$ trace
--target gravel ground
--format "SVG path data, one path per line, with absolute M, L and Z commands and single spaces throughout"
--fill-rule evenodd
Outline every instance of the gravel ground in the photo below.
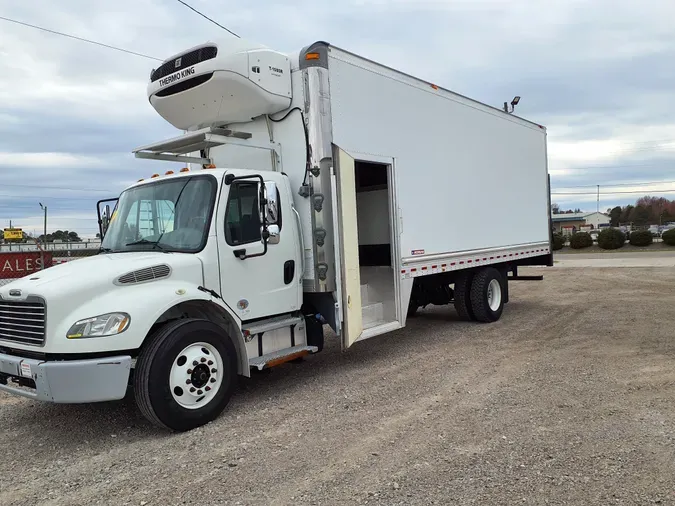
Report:
M 606 267 L 652 267 L 671 268 L 675 267 L 675 251 L 669 251 L 667 252 L 660 252 L 648 253 L 638 252 L 615 254 L 599 254 L 595 253 L 583 254 L 554 254 L 554 264 L 556 268 L 567 267 L 579 268 L 580 267 L 593 267 L 597 268 Z
M 84 406 L 53 406 L 0 394 L 0 505 L 55 504 L 173 505 L 178 504 L 384 504 L 388 505 L 467 504 L 675 504 L 675 337 L 673 333 L 675 268 L 574 269 L 545 270 L 545 281 L 512 283 L 512 299 L 499 322 L 487 325 L 460 323 L 451 308 L 428 308 L 404 330 L 360 343 L 343 355 L 333 338 L 322 354 L 243 381 L 228 410 L 214 423 L 186 434 L 169 434 L 150 427 L 137 412 L 132 401 Z

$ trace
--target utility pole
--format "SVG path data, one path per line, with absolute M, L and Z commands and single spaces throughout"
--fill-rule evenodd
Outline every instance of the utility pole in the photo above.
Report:
M 600 194 L 600 185 L 597 185 L 597 212 L 599 213 Z
M 39 203 L 40 207 L 44 210 L 44 226 L 43 243 L 43 247 L 41 253 L 41 260 L 42 262 L 41 269 L 45 269 L 45 259 L 44 250 L 46 246 L 47 240 L 46 241 L 47 233 L 47 206 L 43 206 L 43 204 Z

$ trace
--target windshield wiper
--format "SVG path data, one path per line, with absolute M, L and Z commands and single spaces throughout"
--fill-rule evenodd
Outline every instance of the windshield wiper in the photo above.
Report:
M 100 250 L 99 251 L 103 253 L 113 252 L 113 249 L 111 248 L 100 248 Z
M 140 240 L 129 243 L 128 242 L 125 246 L 139 245 L 144 244 L 150 244 L 156 247 L 157 249 L 164 250 L 164 248 L 163 247 L 159 245 L 159 240 L 155 241 L 151 241 L 144 238 Z

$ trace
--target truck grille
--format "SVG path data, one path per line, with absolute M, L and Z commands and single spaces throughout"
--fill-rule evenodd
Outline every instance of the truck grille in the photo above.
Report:
M 0 340 L 10 341 L 17 343 L 39 346 L 43 346 L 45 339 L 45 304 L 42 299 L 32 298 L 28 301 L 10 301 L 0 298 Z
M 152 71 L 151 76 L 151 82 L 154 82 L 161 78 L 165 77 L 183 69 L 204 61 L 215 58 L 217 54 L 217 47 L 213 46 L 206 46 L 176 57 L 165 63 L 158 68 Z M 177 66 L 176 61 L 180 59 L 180 61 Z

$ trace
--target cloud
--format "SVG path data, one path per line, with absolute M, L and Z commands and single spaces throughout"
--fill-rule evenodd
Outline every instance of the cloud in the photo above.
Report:
M 67 168 L 72 169 L 82 167 L 90 167 L 95 168 L 102 164 L 102 160 L 96 157 L 80 155 L 76 153 L 42 152 L 0 152 L 0 165 L 8 166 L 13 164 L 17 169 L 26 168 L 50 168 L 54 169 L 63 168 Z
M 302 0 L 288 4 L 259 0 L 239 4 L 220 0 L 191 0 L 191 4 L 248 39 L 291 53 L 316 40 L 323 40 L 497 107 L 519 94 L 522 98 L 515 113 L 547 126 L 552 184 L 555 190 L 592 191 L 597 183 L 609 189 L 662 190 L 669 187 L 675 165 L 675 94 L 675 67 L 674 3 L 654 0 L 547 0 L 348 0 L 333 3 Z M 178 134 L 154 112 L 145 95 L 149 72 L 161 63 L 1 21 L 0 63 L 4 70 L 0 91 L 0 226 L 11 220 L 32 227 L 41 223 L 40 200 L 49 207 L 49 226 L 95 232 L 94 202 L 119 192 L 126 185 L 155 171 L 154 163 L 133 158 L 132 148 Z M 225 32 L 176 2 L 161 0 L 126 0 L 104 3 L 79 0 L 5 2 L 2 15 L 162 59 L 204 41 L 228 38 Z M 562 196 L 558 201 L 595 209 L 593 195 Z M 606 205 L 634 200 L 639 194 L 603 195 Z M 662 180 L 658 186 L 635 184 Z

